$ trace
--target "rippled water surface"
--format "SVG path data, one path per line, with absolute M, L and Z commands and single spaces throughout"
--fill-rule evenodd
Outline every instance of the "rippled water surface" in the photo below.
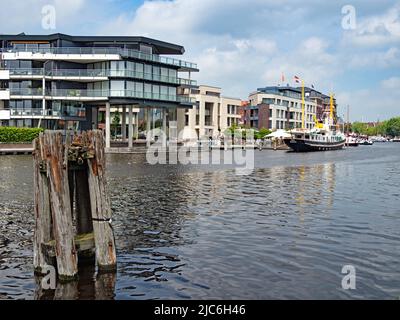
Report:
M 357 298 L 400 299 L 400 144 L 388 143 L 331 152 L 299 154 L 268 150 L 255 152 L 255 170 L 250 176 L 236 175 L 233 166 L 215 166 L 151 165 L 145 164 L 144 155 L 109 155 L 107 159 L 110 190 L 114 214 L 114 227 L 118 251 L 118 274 L 97 275 L 94 269 L 82 268 L 79 282 L 57 287 L 56 291 L 42 292 L 32 272 L 32 240 L 33 218 L 32 161 L 30 156 L 0 156 L 0 299 L 51 299 L 55 298 L 110 299 L 203 299 L 207 298 L 226 299 L 240 298 L 249 299 L 290 298 L 298 299 Z M 349 264 L 356 268 L 356 290 L 341 289 L 342 267 Z

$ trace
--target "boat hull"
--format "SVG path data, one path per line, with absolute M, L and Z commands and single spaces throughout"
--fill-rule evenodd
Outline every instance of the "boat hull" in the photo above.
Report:
M 345 144 L 347 145 L 345 146 L 352 147 L 358 147 L 359 145 L 359 143 L 357 142 L 350 142 Z
M 284 140 L 285 144 L 291 149 L 296 152 L 306 152 L 323 151 L 338 150 L 343 148 L 345 144 L 345 140 L 338 142 L 334 142 L 330 143 L 326 142 L 320 142 L 312 141 L 301 139 L 294 139 L 288 138 Z

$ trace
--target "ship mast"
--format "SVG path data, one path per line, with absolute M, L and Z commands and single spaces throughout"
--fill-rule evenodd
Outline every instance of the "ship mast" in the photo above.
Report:
M 305 129 L 305 95 L 304 80 L 302 80 L 302 129 Z
M 333 93 L 331 93 L 330 96 L 330 118 L 332 126 L 334 124 L 333 117 Z

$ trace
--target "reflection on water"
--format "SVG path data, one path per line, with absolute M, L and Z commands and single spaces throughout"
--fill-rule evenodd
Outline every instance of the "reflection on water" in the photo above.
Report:
M 90 299 L 101 300 L 113 300 L 115 296 L 116 273 L 98 273 L 97 276 L 94 266 L 80 266 L 79 273 L 79 281 L 64 283 L 58 282 L 55 290 L 44 290 L 42 287 L 42 277 L 35 277 L 35 284 L 36 284 L 34 296 L 34 300 L 75 300 L 79 299 L 86 300 Z
M 216 167 L 167 165 L 153 166 L 145 164 L 141 155 L 109 155 L 108 160 L 110 189 L 114 216 L 114 227 L 118 252 L 118 274 L 97 274 L 93 267 L 81 268 L 79 282 L 64 285 L 60 284 L 52 291 L 42 291 L 39 280 L 32 277 L 32 177 L 30 157 L 0 157 L 0 299 L 157 299 L 306 298 L 395 298 L 400 296 L 400 274 L 398 270 L 400 234 L 399 195 L 400 174 L 398 164 L 400 157 L 400 145 L 382 145 L 356 148 L 345 151 L 305 154 L 266 151 L 256 152 L 256 170 L 250 176 L 236 176 L 232 166 Z M 345 291 L 341 289 L 341 270 L 344 264 L 353 264 L 357 271 L 357 290 Z

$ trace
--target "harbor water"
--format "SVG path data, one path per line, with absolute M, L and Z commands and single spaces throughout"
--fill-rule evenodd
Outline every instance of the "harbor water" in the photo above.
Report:
M 400 143 L 377 143 L 372 146 L 362 146 L 332 152 L 298 153 L 268 150 L 255 151 L 255 170 L 249 175 L 237 175 L 232 165 L 148 165 L 144 155 L 107 155 L 109 188 L 113 210 L 113 226 L 117 243 L 118 270 L 116 274 L 97 274 L 93 268 L 82 268 L 78 283 L 70 284 L 69 290 L 42 291 L 33 273 L 32 252 L 33 224 L 33 165 L 31 156 L 0 156 L 0 299 L 221 299 L 400 299 Z M 342 289 L 342 267 L 352 265 L 356 272 L 356 289 Z

